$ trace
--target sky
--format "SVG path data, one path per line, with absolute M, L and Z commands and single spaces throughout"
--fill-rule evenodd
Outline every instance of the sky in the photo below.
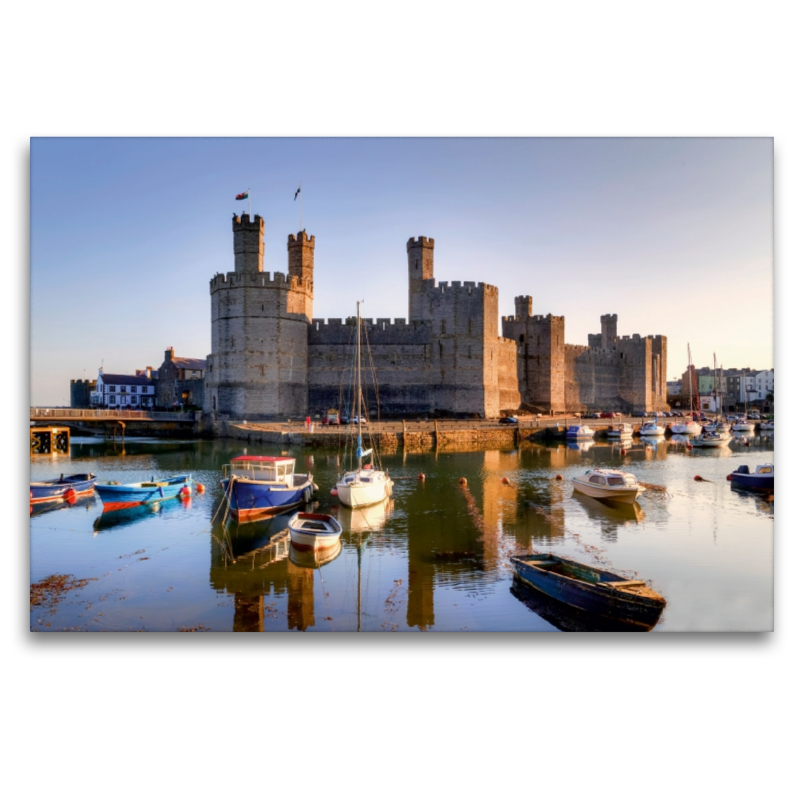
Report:
M 316 237 L 314 318 L 346 317 L 362 299 L 365 317 L 408 317 L 406 240 L 421 235 L 435 238 L 435 274 L 437 281 L 484 281 L 499 288 L 499 315 L 513 314 L 516 295 L 532 295 L 533 313 L 564 315 L 567 343 L 586 344 L 588 334 L 600 332 L 600 315 L 618 313 L 618 333 L 668 336 L 668 379 L 678 378 L 687 365 L 687 344 L 696 366 L 742 367 L 773 368 L 773 139 L 767 138 L 515 138 L 32 138 L 31 151 L 31 402 L 36 405 L 69 405 L 69 379 L 97 377 L 98 367 L 117 374 L 160 365 L 169 346 L 180 356 L 203 358 L 210 353 L 210 278 L 233 269 L 231 216 L 248 208 L 234 196 L 249 189 L 253 213 L 265 219 L 265 271 L 287 271 L 287 235 L 303 228 Z

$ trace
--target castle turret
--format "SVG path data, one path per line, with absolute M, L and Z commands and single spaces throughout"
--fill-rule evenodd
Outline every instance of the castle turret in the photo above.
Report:
M 424 281 L 434 279 L 434 266 L 433 257 L 434 239 L 421 236 L 417 239 L 413 238 L 408 240 L 407 245 L 409 285 L 409 321 L 424 319 L 422 296 L 424 292 Z
M 514 301 L 515 303 L 515 316 L 519 321 L 523 321 L 531 316 L 532 304 L 532 300 L 531 296 L 517 296 Z
M 606 314 L 601 317 L 601 347 L 605 349 L 612 348 L 616 342 L 617 338 L 617 322 L 618 318 L 617 314 Z
M 234 213 L 232 222 L 234 259 L 234 269 L 236 273 L 253 272 L 263 272 L 264 245 L 263 247 L 264 221 L 259 215 L 255 215 L 252 221 L 247 213 L 238 218 Z

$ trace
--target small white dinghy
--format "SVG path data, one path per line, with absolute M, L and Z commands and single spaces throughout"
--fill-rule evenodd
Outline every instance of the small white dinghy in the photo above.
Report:
M 728 434 L 710 433 L 706 432 L 689 440 L 689 443 L 694 447 L 720 448 L 726 446 L 732 437 Z
M 333 546 L 337 543 L 342 532 L 342 525 L 332 515 L 300 512 L 293 516 L 289 522 L 290 538 L 294 547 L 299 550 L 322 550 Z
M 633 474 L 614 469 L 589 469 L 584 475 L 572 479 L 573 485 L 575 491 L 593 498 L 619 501 L 629 503 L 633 503 L 644 490 Z

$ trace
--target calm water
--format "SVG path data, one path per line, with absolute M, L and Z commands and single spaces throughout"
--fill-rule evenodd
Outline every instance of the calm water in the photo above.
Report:
M 680 436 L 648 448 L 637 440 L 623 457 L 619 445 L 542 446 L 525 443 L 518 450 L 394 454 L 382 459 L 395 481 L 394 496 L 386 505 L 358 511 L 336 509 L 345 529 L 340 546 L 325 564 L 270 538 L 287 527 L 288 515 L 246 525 L 223 519 L 220 466 L 245 451 L 240 441 L 195 442 L 129 441 L 124 445 L 74 438 L 70 457 L 35 457 L 30 464 L 32 481 L 91 470 L 102 480 L 136 481 L 188 471 L 207 487 L 204 495 L 106 515 L 96 496 L 71 506 L 35 507 L 31 521 L 31 582 L 59 573 L 93 581 L 64 595 L 54 609 L 38 606 L 31 609 L 32 630 L 259 631 L 544 631 L 586 629 L 585 619 L 516 585 L 508 556 L 542 549 L 648 580 L 669 602 L 655 631 L 748 631 L 772 629 L 773 502 L 733 491 L 725 476 L 741 463 L 773 462 L 773 439 L 753 436 L 749 447 L 736 440 L 721 451 L 687 450 Z M 628 510 L 573 494 L 570 479 L 592 466 L 623 467 L 642 481 L 667 487 L 667 492 L 648 491 Z M 336 452 L 296 450 L 298 471 L 311 470 L 318 485 L 318 511 L 336 508 L 330 492 L 338 471 Z M 249 454 L 280 454 L 280 449 L 250 445 Z M 468 479 L 466 492 L 458 484 L 459 477 Z

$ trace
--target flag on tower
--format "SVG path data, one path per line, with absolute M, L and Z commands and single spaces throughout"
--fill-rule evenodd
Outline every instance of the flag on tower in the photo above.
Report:
M 239 194 L 236 195 L 235 200 L 239 200 L 248 199 L 249 197 L 249 190 L 246 191 L 246 192 Z
M 301 191 L 301 187 L 299 187 L 295 193 L 294 198 L 295 202 L 297 198 Z

